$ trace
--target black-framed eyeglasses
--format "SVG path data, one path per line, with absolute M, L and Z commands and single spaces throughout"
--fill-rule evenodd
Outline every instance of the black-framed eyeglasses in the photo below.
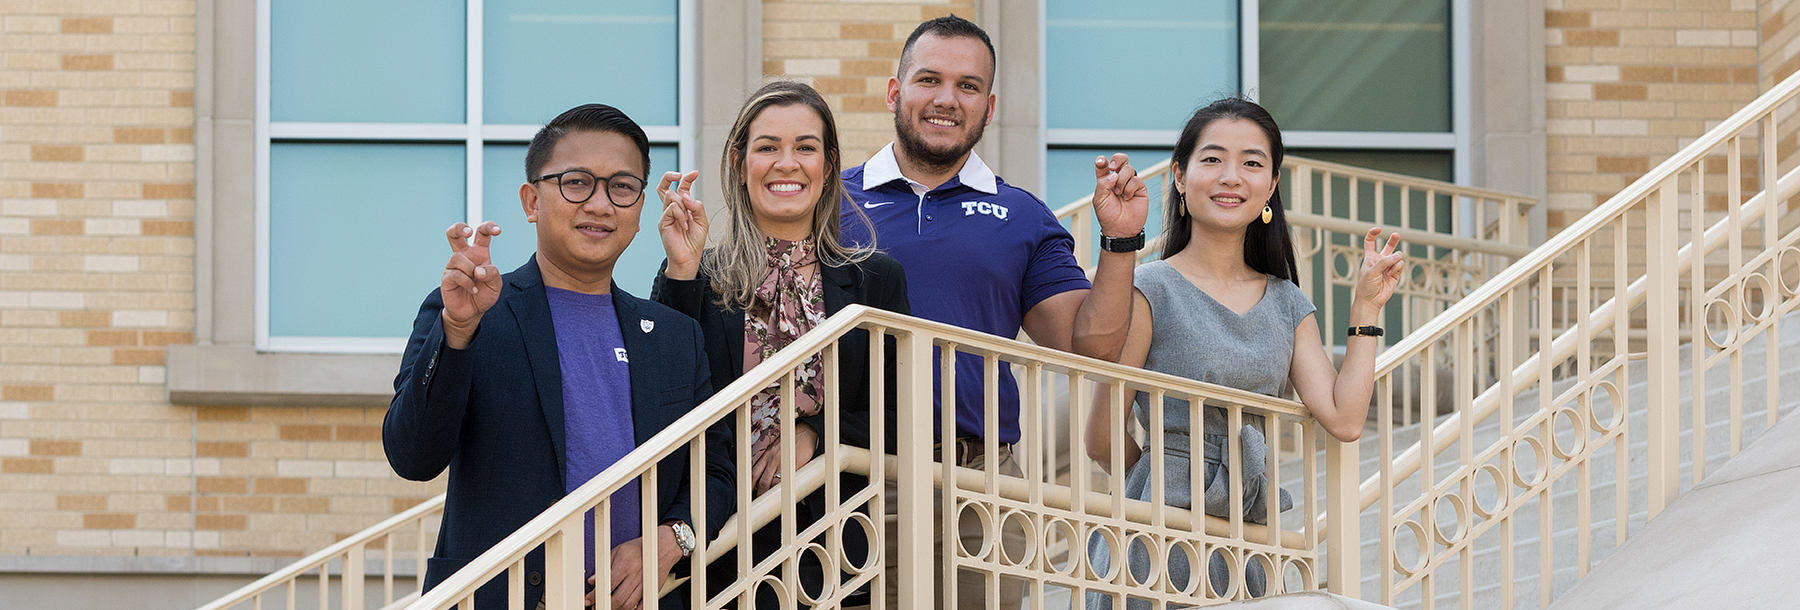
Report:
M 542 175 L 531 181 L 536 182 L 555 179 L 562 197 L 572 203 L 579 204 L 584 203 L 593 197 L 597 184 L 603 184 L 610 202 L 615 206 L 623 208 L 635 206 L 642 198 L 646 183 L 645 179 L 627 174 L 620 174 L 601 180 L 592 173 L 582 169 L 572 169 L 557 173 Z

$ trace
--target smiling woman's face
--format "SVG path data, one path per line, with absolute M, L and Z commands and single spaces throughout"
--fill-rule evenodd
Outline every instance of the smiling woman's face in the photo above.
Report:
M 744 152 L 744 177 L 756 225 L 766 236 L 797 241 L 811 234 L 813 215 L 826 180 L 825 169 L 827 162 L 823 138 L 824 124 L 820 116 L 805 104 L 766 107 L 749 124 L 749 139 Z
M 1187 212 L 1192 221 L 1214 229 L 1240 231 L 1258 218 L 1269 199 L 1278 176 L 1270 155 L 1269 138 L 1256 123 L 1241 119 L 1216 120 L 1202 130 L 1197 147 L 1177 176 L 1177 184 L 1184 196 Z

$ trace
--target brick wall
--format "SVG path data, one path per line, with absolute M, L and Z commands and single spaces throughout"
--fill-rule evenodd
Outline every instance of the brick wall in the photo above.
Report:
M 1760 94 L 1758 11 L 1757 0 L 1546 0 L 1546 31 L 1548 227 L 1551 235 L 1570 224 Z
M 128 2 L 64 1 L 0 2 L 0 382 L 0 555 L 288 555 L 308 553 L 434 493 L 430 486 L 399 481 L 386 466 L 379 443 L 380 409 L 261 407 L 200 408 L 167 404 L 164 387 L 164 345 L 193 342 L 195 4 L 191 1 L 143 0 Z
M 764 72 L 766 78 L 790 78 L 810 83 L 824 95 L 836 114 L 846 167 L 860 164 L 893 139 L 893 120 L 885 105 L 887 80 L 895 75 L 905 38 L 923 21 L 953 13 L 975 21 L 973 0 L 909 3 L 857 3 L 828 0 L 790 0 L 764 2 Z
M 0 488 L 0 554 L 186 554 L 197 538 L 190 515 L 167 510 L 169 495 L 188 496 L 192 469 L 191 412 L 162 402 L 163 345 L 193 341 L 193 4 L 166 2 L 133 2 L 89 15 L 83 2 L 7 3 L 0 26 L 0 91 L 0 336 Z

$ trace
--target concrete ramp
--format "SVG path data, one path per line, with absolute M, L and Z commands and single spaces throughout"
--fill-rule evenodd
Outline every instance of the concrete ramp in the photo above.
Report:
M 1687 492 L 1570 589 L 1560 594 L 1551 609 L 1629 608 L 1636 610 L 1705 608 L 1760 608 L 1791 607 L 1800 596 L 1800 555 L 1793 547 L 1800 538 L 1800 519 L 1794 507 L 1800 507 L 1800 421 L 1788 416 L 1708 477 L 1701 485 Z
M 1323 592 L 1307 592 L 1267 597 L 1210 607 L 1215 610 L 1392 610 L 1391 607 Z

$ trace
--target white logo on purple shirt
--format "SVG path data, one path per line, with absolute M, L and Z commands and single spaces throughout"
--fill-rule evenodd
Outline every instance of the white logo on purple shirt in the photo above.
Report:
M 617 361 L 629 363 L 627 352 L 625 348 L 620 347 L 613 350 Z
M 988 215 L 1002 220 L 1006 220 L 1010 209 L 1003 206 L 984 201 L 972 201 L 970 202 L 962 202 L 962 206 L 965 211 L 965 217 L 977 214 Z

